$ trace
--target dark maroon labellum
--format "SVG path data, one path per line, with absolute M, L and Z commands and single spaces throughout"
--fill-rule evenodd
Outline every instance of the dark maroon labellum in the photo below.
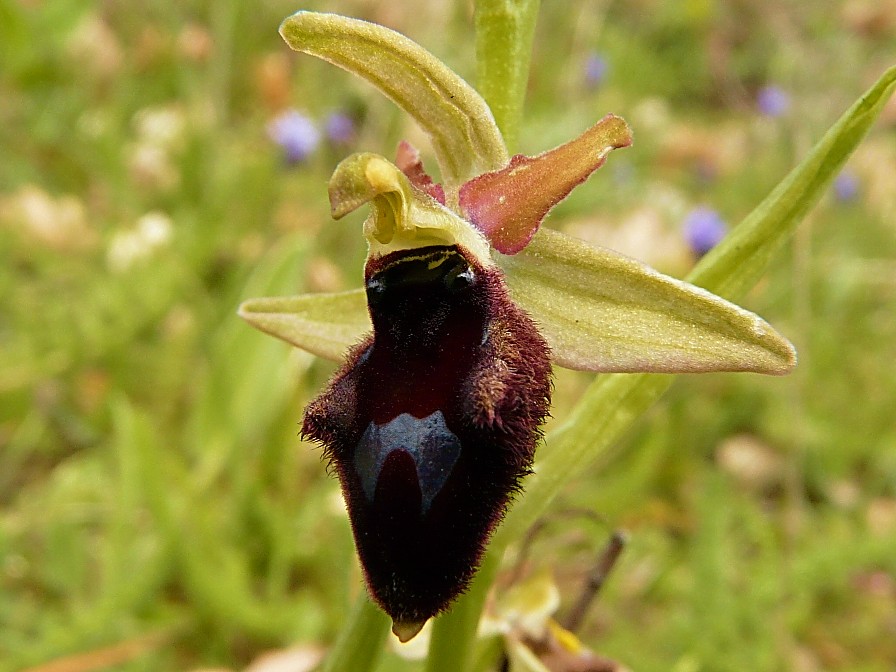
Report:
M 487 540 L 530 467 L 550 398 L 550 368 L 548 348 L 529 317 L 510 300 L 499 270 L 483 268 L 456 246 L 435 246 L 395 252 L 369 261 L 366 270 L 367 297 L 375 333 L 351 352 L 347 361 L 320 396 L 306 410 L 302 435 L 320 441 L 340 480 L 371 595 L 394 620 L 396 633 L 411 637 L 431 617 L 440 612 L 467 587 L 478 566 Z

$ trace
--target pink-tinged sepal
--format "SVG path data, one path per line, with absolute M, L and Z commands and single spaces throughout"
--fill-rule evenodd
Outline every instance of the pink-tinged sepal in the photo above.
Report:
M 506 167 L 475 177 L 460 187 L 459 198 L 460 208 L 466 219 L 482 232 L 497 251 L 510 255 L 518 253 L 529 243 L 549 211 L 604 163 L 610 150 L 630 146 L 632 139 L 631 130 L 624 120 L 614 115 L 608 115 L 577 138 L 563 145 L 534 157 L 515 155 Z
M 413 145 L 403 139 L 398 145 L 395 164 L 408 178 L 413 185 L 443 205 L 446 204 L 445 192 L 441 184 L 435 183 L 425 169 L 419 152 Z

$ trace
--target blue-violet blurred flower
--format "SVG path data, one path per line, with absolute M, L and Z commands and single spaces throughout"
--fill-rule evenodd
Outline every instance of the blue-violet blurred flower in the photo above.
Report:
M 703 206 L 692 209 L 686 216 L 682 226 L 684 238 L 692 251 L 697 257 L 703 256 L 719 243 L 727 233 L 727 225 L 718 213 L 713 209 Z
M 395 163 L 375 153 L 352 154 L 338 165 L 328 185 L 332 216 L 337 220 L 365 204 L 371 209 L 362 231 L 369 247 L 361 287 L 347 292 L 248 300 L 239 312 L 253 326 L 316 354 L 343 362 L 333 379 L 305 411 L 302 435 L 320 443 L 341 485 L 370 595 L 393 618 L 393 631 L 404 641 L 416 635 L 428 619 L 446 608 L 472 581 L 489 538 L 530 470 L 550 400 L 552 363 L 581 370 L 683 372 L 731 370 L 784 374 L 796 363 L 792 346 L 759 317 L 705 291 L 663 275 L 638 262 L 539 226 L 549 210 L 603 164 L 611 150 L 631 144 L 630 128 L 623 120 L 610 114 L 570 142 L 536 156 L 509 155 L 487 104 L 473 88 L 418 44 L 381 26 L 335 15 L 300 12 L 284 21 L 280 32 L 292 48 L 328 60 L 367 79 L 407 111 L 430 137 L 443 182 L 434 183 L 413 146 L 401 142 Z
M 269 137 L 283 149 L 286 161 L 292 164 L 305 161 L 317 148 L 320 142 L 320 133 L 313 121 L 308 117 L 295 110 L 291 109 L 283 112 L 276 117 L 269 123 L 267 128 Z
M 860 187 L 860 181 L 857 175 L 853 172 L 849 170 L 842 170 L 835 179 L 833 186 L 835 198 L 841 202 L 850 202 L 856 199 L 859 193 Z
M 329 115 L 325 122 L 325 131 L 329 140 L 335 144 L 340 144 L 344 145 L 349 144 L 354 141 L 356 134 L 356 130 L 355 121 L 347 114 L 343 112 L 336 112 Z
M 762 88 L 758 91 L 756 100 L 758 109 L 761 114 L 768 117 L 781 117 L 789 111 L 791 100 L 790 96 L 786 91 L 779 87 L 770 85 Z
M 608 63 L 604 57 L 596 53 L 592 52 L 586 58 L 584 70 L 585 82 L 588 87 L 593 88 L 597 88 L 605 81 L 609 68 Z

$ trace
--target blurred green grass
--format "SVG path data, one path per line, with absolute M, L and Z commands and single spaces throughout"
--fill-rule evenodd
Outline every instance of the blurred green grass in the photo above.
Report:
M 240 323 L 233 311 L 243 297 L 348 288 L 358 281 L 364 250 L 354 220 L 330 222 L 324 185 L 337 160 L 354 149 L 390 154 L 401 137 L 426 146 L 417 130 L 374 91 L 323 64 L 290 54 L 275 29 L 295 4 L 155 0 L 134 6 L 116 2 L 0 0 L 0 591 L 0 669 L 17 670 L 130 642 L 134 651 L 111 666 L 116 670 L 241 669 L 265 650 L 331 642 L 360 583 L 338 490 L 313 449 L 297 439 L 301 410 L 333 367 L 292 351 Z M 896 110 L 894 106 L 848 165 L 859 192 L 825 199 L 748 305 L 778 326 L 800 349 L 801 367 L 787 380 L 735 375 L 685 376 L 605 463 L 573 484 L 556 509 L 588 507 L 606 519 L 606 528 L 565 521 L 551 524 L 530 553 L 534 563 L 554 566 L 568 606 L 609 528 L 626 527 L 633 540 L 581 634 L 589 645 L 637 670 L 891 670 L 896 656 L 896 386 L 891 370 L 896 354 Z M 560 143 L 611 110 L 630 119 L 637 141 L 560 207 L 548 224 L 615 246 L 679 275 L 691 264 L 679 227 L 690 208 L 707 203 L 733 224 L 753 207 L 893 57 L 896 4 L 830 0 L 814 3 L 642 0 L 632 3 L 544 3 L 520 148 L 533 153 Z M 379 21 L 408 33 L 466 76 L 475 71 L 466 3 L 434 2 L 418 6 L 359 1 L 304 4 Z M 321 123 L 332 111 L 349 111 L 359 124 L 350 147 L 325 142 L 306 162 L 288 167 L 265 127 L 283 107 L 295 107 Z M 589 377 L 558 371 L 555 417 L 561 419 Z M 776 118 L 758 114 L 755 96 L 766 85 L 788 92 L 791 108 Z M 603 82 L 588 86 L 582 68 L 593 51 L 608 63 Z M 384 668 L 415 669 L 392 655 Z

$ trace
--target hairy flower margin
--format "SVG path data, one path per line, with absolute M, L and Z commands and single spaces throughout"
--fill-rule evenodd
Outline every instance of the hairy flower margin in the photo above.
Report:
M 336 220 L 367 203 L 372 208 L 363 230 L 368 243 L 367 287 L 342 293 L 254 299 L 242 303 L 239 314 L 253 326 L 317 355 L 339 361 L 352 354 L 332 386 L 306 413 L 305 433 L 322 441 L 338 467 L 372 594 L 394 619 L 396 634 L 405 639 L 417 633 L 425 620 L 445 607 L 466 586 L 479 561 L 484 544 L 531 463 L 531 453 L 517 458 L 516 471 L 479 525 L 480 538 L 463 552 L 471 567 L 435 606 L 408 607 L 408 594 L 385 596 L 371 567 L 373 550 L 362 547 L 377 530 L 359 530 L 362 507 L 376 504 L 391 455 L 379 445 L 362 459 L 354 452 L 340 463 L 340 446 L 347 441 L 352 452 L 376 429 L 376 443 L 402 430 L 405 415 L 392 408 L 383 421 L 357 427 L 345 440 L 330 408 L 339 407 L 339 418 L 351 416 L 342 408 L 351 396 L 338 386 L 366 362 L 366 348 L 372 348 L 370 315 L 382 320 L 371 302 L 371 276 L 388 273 L 402 258 L 416 264 L 420 273 L 444 283 L 446 273 L 432 271 L 440 264 L 462 264 L 450 271 L 451 282 L 464 273 L 498 279 L 479 302 L 504 306 L 505 283 L 510 308 L 500 308 L 499 324 L 519 306 L 538 331 L 528 342 L 543 337 L 555 365 L 599 372 L 664 372 L 749 371 L 779 375 L 791 371 L 797 359 L 792 345 L 759 317 L 700 288 L 663 275 L 638 262 L 539 226 L 548 211 L 603 163 L 611 150 L 631 145 L 631 131 L 623 120 L 611 114 L 570 142 L 535 157 L 509 156 L 488 106 L 472 87 L 416 43 L 384 27 L 336 15 L 300 12 L 283 22 L 280 33 L 292 48 L 329 61 L 370 81 L 414 118 L 430 136 L 444 183 L 436 185 L 427 175 L 415 149 L 402 142 L 395 164 L 374 153 L 352 154 L 338 166 L 328 186 L 332 213 Z M 429 432 L 446 446 L 458 441 L 452 419 L 439 414 L 414 414 L 412 433 Z M 424 515 L 445 487 L 445 477 L 424 477 L 423 448 L 409 460 L 416 462 L 417 496 Z M 463 448 L 452 447 L 442 465 L 450 471 L 470 449 L 462 435 Z M 538 427 L 526 425 L 527 438 L 533 451 Z M 495 413 L 479 405 L 478 412 L 494 423 Z M 447 257 L 444 250 L 459 250 L 462 254 Z

